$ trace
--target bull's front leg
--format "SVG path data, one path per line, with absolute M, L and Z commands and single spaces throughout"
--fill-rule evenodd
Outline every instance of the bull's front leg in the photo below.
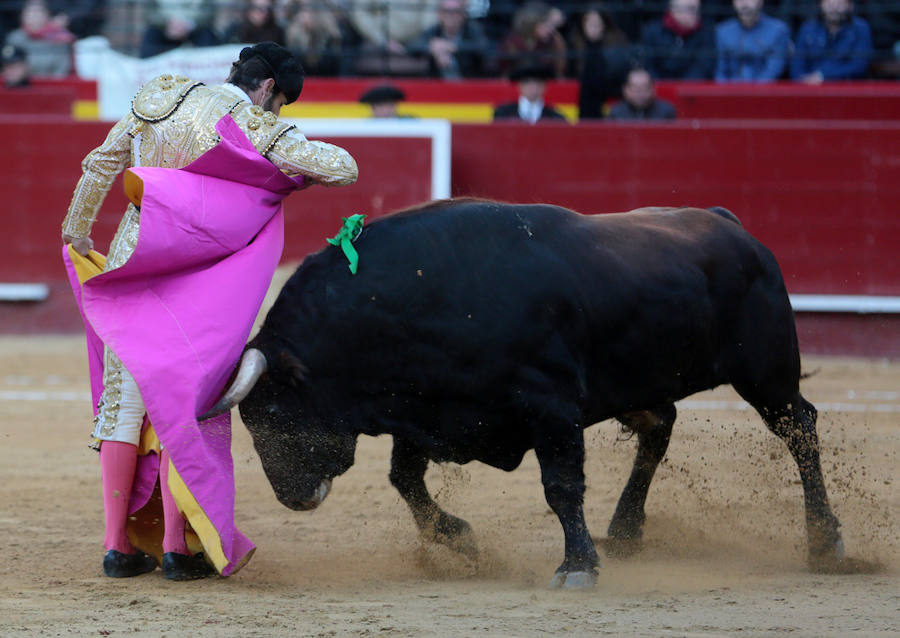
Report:
M 541 469 L 542 481 L 547 502 L 558 517 L 563 528 L 565 540 L 565 557 L 550 583 L 551 588 L 579 589 L 595 586 L 598 576 L 599 559 L 585 521 L 583 510 L 583 499 L 585 488 L 583 468 L 585 454 L 582 428 L 571 424 L 565 430 L 560 428 L 536 443 L 535 450 Z
M 471 559 L 477 559 L 478 551 L 470 525 L 464 520 L 449 514 L 442 510 L 432 499 L 425 484 L 424 477 L 428 464 L 428 460 L 423 451 L 406 439 L 395 436 L 389 477 L 392 484 L 409 506 L 420 533 L 427 540 L 445 545 Z

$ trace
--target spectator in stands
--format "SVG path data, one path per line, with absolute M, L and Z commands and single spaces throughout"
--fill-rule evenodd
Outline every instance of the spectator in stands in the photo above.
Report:
M 424 31 L 409 47 L 411 53 L 427 57 L 429 61 L 429 75 L 447 80 L 454 80 L 483 76 L 485 69 L 485 56 L 490 47 L 481 24 L 467 17 L 467 0 L 440 0 L 437 10 L 437 23 Z
M 5 44 L 0 51 L 0 63 L 2 63 L 2 72 L 3 84 L 5 88 L 16 88 L 25 87 L 30 84 L 30 71 L 25 50 L 12 44 Z
M 791 67 L 791 75 L 795 80 L 811 84 L 817 84 L 827 80 L 855 79 L 864 77 L 873 53 L 870 27 L 865 20 L 854 15 L 852 0 L 821 0 L 819 17 L 805 22 L 798 31 L 796 38 L 796 47 Z
M 614 105 L 611 109 L 608 117 L 612 120 L 667 120 L 676 118 L 676 111 L 672 104 L 656 96 L 654 81 L 649 72 L 641 67 L 630 70 L 625 84 L 622 89 L 623 99 Z
M 20 27 L 8 35 L 6 44 L 21 48 L 26 52 L 27 60 L 32 76 L 61 77 L 69 75 L 72 70 L 72 43 L 75 39 L 73 34 L 52 20 L 47 4 L 44 0 L 27 0 L 22 7 Z
M 519 10 L 526 0 L 470 0 L 470 10 L 477 3 L 487 1 L 486 13 L 481 17 L 480 22 L 484 27 L 486 35 L 494 48 L 502 41 L 505 36 L 509 33 L 515 13 Z
M 576 30 L 571 38 L 571 49 L 574 54 L 574 72 L 579 81 L 579 119 L 603 118 L 603 106 L 609 98 L 617 96 L 633 61 L 634 51 L 629 45 L 624 34 L 618 27 L 609 13 L 599 4 L 590 5 L 581 16 Z
M 398 114 L 397 107 L 400 102 L 404 101 L 406 97 L 404 92 L 393 85 L 386 84 L 374 87 L 366 91 L 360 96 L 359 101 L 368 105 L 372 108 L 372 118 L 398 118 L 409 117 L 409 116 Z
M 286 41 L 284 28 L 277 22 L 274 11 L 273 0 L 245 0 L 241 18 L 230 25 L 222 38 L 223 42 L 252 44 L 269 41 L 275 42 L 283 46 Z
M 335 76 L 341 73 L 343 56 L 342 51 L 344 36 L 337 10 L 328 0 L 293 0 L 285 6 L 285 14 L 287 25 L 285 34 L 287 47 L 299 58 L 308 75 L 313 76 Z
M 160 54 L 186 44 L 198 47 L 218 45 L 220 40 L 211 27 L 215 9 L 213 0 L 150 0 L 147 8 L 149 25 L 144 33 L 140 48 L 140 56 L 145 58 Z
M 494 109 L 493 120 L 508 119 L 518 119 L 533 124 L 541 120 L 549 120 L 566 121 L 564 116 L 551 106 L 545 104 L 544 99 L 547 81 L 554 78 L 554 70 L 545 64 L 525 62 L 510 74 L 510 79 L 518 84 L 519 97 L 517 101 L 499 105 Z
M 800 26 L 807 20 L 814 18 L 818 13 L 818 4 L 819 0 L 780 0 L 778 10 L 773 10 L 773 14 L 785 21 L 788 25 L 792 33 L 796 33 Z
M 527 2 L 514 15 L 511 29 L 500 44 L 498 56 L 498 68 L 503 75 L 508 75 L 513 69 L 527 61 L 533 61 L 550 68 L 555 78 L 562 78 L 565 74 L 567 57 L 566 42 L 559 30 L 565 22 L 565 16 L 558 8 L 552 7 L 542 2 Z
M 873 76 L 880 78 L 900 78 L 900 1 L 895 0 L 893 6 L 887 2 L 867 2 L 863 7 L 863 13 L 872 31 L 874 46 L 874 56 L 870 70 Z
M 353 29 L 361 37 L 353 70 L 360 75 L 426 75 L 429 61 L 419 56 L 410 55 L 407 46 L 436 21 L 435 5 L 432 0 L 352 0 L 350 19 Z
M 64 28 L 73 33 L 77 39 L 100 34 L 105 22 L 107 0 L 49 0 L 49 9 L 57 25 Z
M 715 79 L 719 82 L 767 82 L 779 79 L 786 70 L 791 45 L 789 28 L 786 23 L 763 13 L 763 0 L 734 0 L 733 4 L 737 16 L 720 23 L 716 28 L 717 61 Z
M 644 28 L 641 44 L 647 69 L 654 78 L 689 79 L 712 79 L 715 68 L 715 32 L 708 20 L 701 19 L 700 0 L 670 0 L 668 10 L 662 18 L 651 22 Z

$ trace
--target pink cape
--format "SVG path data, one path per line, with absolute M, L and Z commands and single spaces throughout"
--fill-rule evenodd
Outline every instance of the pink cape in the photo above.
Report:
M 143 183 L 139 237 L 135 251 L 125 265 L 79 283 L 67 251 L 62 253 L 85 325 L 95 412 L 102 388 L 103 344 L 116 353 L 135 379 L 145 403 L 149 419 L 185 485 L 218 535 L 227 563 L 217 568 L 225 576 L 239 568 L 255 548 L 234 524 L 234 475 L 231 454 L 230 414 L 198 423 L 197 418 L 219 398 L 245 344 L 283 250 L 282 198 L 303 186 L 303 177 L 289 178 L 261 155 L 227 114 L 216 126 L 222 142 L 183 169 L 132 168 L 125 180 L 137 178 Z M 129 509 L 133 513 L 147 503 L 155 486 L 158 469 L 157 455 L 141 456 Z

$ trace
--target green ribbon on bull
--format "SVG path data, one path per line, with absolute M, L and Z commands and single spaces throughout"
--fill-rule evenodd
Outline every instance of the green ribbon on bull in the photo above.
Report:
M 359 256 L 352 244 L 358 237 L 362 231 L 363 226 L 366 215 L 362 214 L 355 214 L 349 217 L 342 218 L 343 225 L 339 232 L 332 238 L 327 238 L 326 241 L 332 245 L 341 247 L 349 262 L 349 269 L 352 274 L 356 274 L 358 267 Z

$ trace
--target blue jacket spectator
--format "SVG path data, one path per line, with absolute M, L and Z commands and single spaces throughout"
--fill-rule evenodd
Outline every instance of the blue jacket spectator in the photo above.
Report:
M 700 0 L 670 0 L 668 12 L 660 19 L 651 22 L 644 29 L 641 40 L 641 47 L 646 68 L 654 78 L 681 79 L 712 79 L 715 69 L 715 31 L 707 22 L 700 17 Z
M 719 82 L 767 82 L 776 80 L 782 76 L 786 69 L 790 51 L 790 33 L 786 22 L 761 13 L 762 0 L 736 0 L 735 5 L 738 15 L 719 24 L 716 28 L 717 62 L 715 78 Z
M 822 14 L 820 18 L 808 20 L 799 29 L 796 38 L 796 47 L 791 66 L 792 79 L 813 83 L 829 80 L 854 79 L 864 77 L 873 54 L 873 47 L 871 31 L 867 21 L 853 15 L 851 0 L 822 0 Z

